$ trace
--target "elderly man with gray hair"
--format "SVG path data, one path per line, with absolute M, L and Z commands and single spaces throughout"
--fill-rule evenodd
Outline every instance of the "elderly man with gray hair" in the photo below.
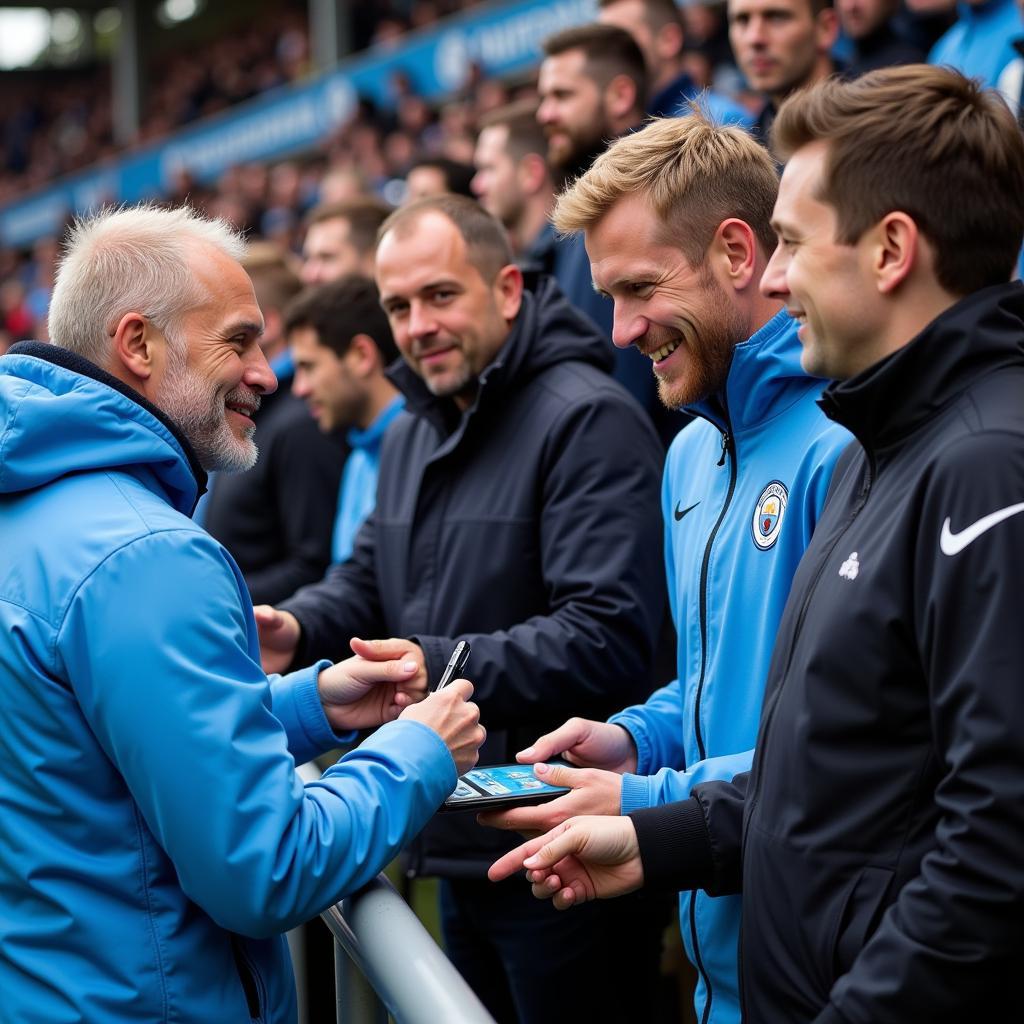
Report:
M 105 213 L 75 226 L 58 274 L 49 319 L 53 344 L 19 344 L 0 360 L 0 530 L 5 544 L 0 573 L 0 798 L 6 835 L 0 847 L 0 897 L 4 910 L 0 980 L 5 1020 L 293 1021 L 297 1013 L 284 933 L 371 878 L 426 821 L 470 765 L 484 736 L 468 682 L 460 681 L 422 702 L 412 666 L 387 649 L 353 640 L 354 658 L 268 679 L 260 668 L 256 628 L 243 578 L 227 551 L 188 518 L 210 470 L 241 470 L 254 464 L 253 416 L 276 382 L 258 343 L 264 320 L 241 265 L 242 241 L 225 226 L 183 210 L 141 208 Z M 339 742 L 339 734 L 387 723 L 315 784 L 302 785 L 294 765 Z

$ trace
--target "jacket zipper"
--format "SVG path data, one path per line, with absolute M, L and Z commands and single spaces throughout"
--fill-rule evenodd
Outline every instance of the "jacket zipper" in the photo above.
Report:
M 847 522 L 827 552 L 821 558 L 817 572 L 804 598 L 790 644 L 784 676 L 788 674 L 798 643 L 808 608 L 826 567 L 830 562 L 832 555 L 859 515 L 866 503 L 875 478 L 875 461 L 872 453 L 866 452 L 868 470 L 867 477 Z M 744 811 L 744 827 L 755 809 L 760 790 L 761 752 L 765 745 L 781 693 L 780 685 L 772 696 L 770 705 L 766 705 L 763 712 L 763 723 L 755 750 L 754 766 L 757 770 L 757 787 L 748 797 Z M 738 972 L 741 1019 L 747 1019 L 746 995 L 743 980 L 743 918 L 741 914 L 738 959 Z
M 262 980 L 252 960 L 247 953 L 240 938 L 232 933 L 231 943 L 237 971 L 243 990 L 250 1019 L 254 1021 L 264 1021 L 263 1007 L 266 1003 L 266 994 L 262 984 Z
M 699 756 L 702 761 L 707 756 L 700 721 L 700 707 L 705 680 L 707 657 L 707 586 L 710 559 L 714 542 L 731 504 L 737 480 L 737 459 L 734 442 L 730 432 L 729 420 L 726 413 L 726 428 L 722 435 L 722 452 L 717 466 L 723 466 L 728 453 L 730 461 L 730 478 L 724 503 L 717 520 L 708 537 L 701 565 L 700 580 L 699 620 L 701 645 L 701 665 L 694 705 L 693 721 Z
M 695 917 L 695 904 L 698 890 L 690 890 L 689 897 L 688 920 L 695 965 L 705 986 L 706 998 L 701 1017 L 701 1024 L 707 1024 L 712 1003 L 712 992 L 709 978 L 701 956 Z
M 700 580 L 699 620 L 701 643 L 701 667 L 694 705 L 693 724 L 700 760 L 707 756 L 700 721 L 700 708 L 705 679 L 707 659 L 707 586 L 711 553 L 715 540 L 730 507 L 734 493 L 738 474 L 737 457 L 727 410 L 725 410 L 725 428 L 722 433 L 722 448 L 718 466 L 723 466 L 728 454 L 730 466 L 730 475 L 726 496 L 718 518 L 708 537 L 701 565 Z M 707 1024 L 711 1011 L 713 995 L 709 977 L 702 960 L 695 916 L 695 904 L 698 890 L 691 890 L 689 902 L 689 926 L 695 965 L 705 985 L 706 996 L 701 1018 L 701 1024 Z

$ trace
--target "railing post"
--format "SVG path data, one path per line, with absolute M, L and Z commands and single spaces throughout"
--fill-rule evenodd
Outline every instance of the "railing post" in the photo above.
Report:
M 495 1024 L 492 1017 L 385 876 L 380 875 L 361 890 L 328 909 L 321 916 L 335 937 L 338 1020 L 344 1024 L 384 1024 L 388 1011 L 399 1024 Z
M 369 981 L 336 937 L 334 944 L 335 974 L 337 1021 L 341 1024 L 387 1024 L 388 1019 L 387 1009 L 378 997 Z

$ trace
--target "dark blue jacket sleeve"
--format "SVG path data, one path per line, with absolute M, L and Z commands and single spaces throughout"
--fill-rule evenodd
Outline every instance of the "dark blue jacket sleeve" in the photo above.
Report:
M 681 891 L 704 888 L 712 897 L 733 894 L 740 892 L 743 812 L 750 772 L 743 772 L 730 782 L 716 781 L 696 786 L 691 797 L 686 800 L 639 809 L 629 815 L 636 829 L 644 871 L 644 886 Z

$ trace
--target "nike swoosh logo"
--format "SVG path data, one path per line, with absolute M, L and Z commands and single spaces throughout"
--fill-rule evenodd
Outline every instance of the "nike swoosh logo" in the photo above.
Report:
M 940 537 L 940 548 L 943 554 L 950 556 L 956 555 L 981 535 L 999 523 L 1024 511 L 1024 502 L 1022 502 L 996 511 L 978 520 L 958 533 L 953 533 L 950 528 L 950 519 L 947 517 L 943 525 Z
M 677 522 L 681 520 L 701 502 L 699 501 L 684 509 L 680 509 L 680 504 L 678 501 L 674 512 L 674 517 Z

